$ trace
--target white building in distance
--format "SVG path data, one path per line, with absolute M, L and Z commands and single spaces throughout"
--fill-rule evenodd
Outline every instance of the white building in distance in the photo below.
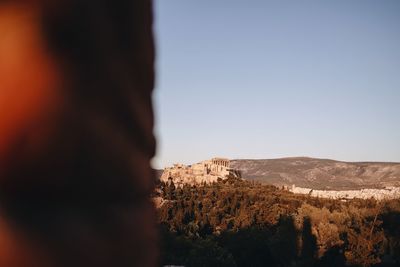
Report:
M 184 184 L 189 184 L 191 185 L 207 183 L 205 184 L 216 182 L 220 179 L 224 180 L 230 177 L 234 178 L 241 179 L 241 174 L 239 170 L 234 169 L 230 168 L 230 163 L 229 159 L 223 158 L 213 158 L 210 160 L 202 161 L 198 163 L 190 165 L 175 164 L 171 167 L 165 168 L 160 178 L 161 181 L 167 183 L 171 181 L 177 186 L 181 186 Z
M 349 190 L 315 190 L 308 188 L 297 187 L 293 185 L 289 190 L 290 191 L 297 194 L 307 194 L 313 197 L 325 198 L 336 199 L 353 199 L 357 198 L 362 199 L 368 199 L 373 198 L 377 200 L 393 199 L 400 198 L 400 187 L 388 187 L 381 189 L 371 189 Z

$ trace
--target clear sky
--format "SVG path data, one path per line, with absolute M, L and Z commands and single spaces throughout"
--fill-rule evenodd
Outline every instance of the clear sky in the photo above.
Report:
M 186 0 L 155 0 L 155 34 L 157 45 L 157 79 L 154 97 L 156 116 L 156 135 L 158 139 L 158 151 L 153 163 L 157 169 L 176 162 L 191 163 L 215 156 L 234 158 L 274 158 L 290 156 L 304 156 L 328 158 L 349 161 L 400 161 L 400 0 L 378 0 L 292 1 Z

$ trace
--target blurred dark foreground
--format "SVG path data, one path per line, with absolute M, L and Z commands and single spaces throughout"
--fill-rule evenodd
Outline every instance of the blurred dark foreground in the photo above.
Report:
M 21 1 L 0 1 L 0 266 L 14 267 L 47 266 L 155 266 L 157 262 L 157 239 L 153 206 L 147 199 L 153 188 L 153 172 L 148 164 L 155 152 L 155 141 L 153 135 L 153 115 L 151 97 L 154 80 L 154 52 L 152 32 L 152 8 L 150 0 L 116 1 L 63 0 L 57 1 Z

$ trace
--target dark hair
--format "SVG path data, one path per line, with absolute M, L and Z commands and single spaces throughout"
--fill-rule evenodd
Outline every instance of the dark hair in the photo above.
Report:
M 155 140 L 153 134 L 152 92 L 154 84 L 154 49 L 152 31 L 152 6 L 150 0 L 110 1 L 71 0 L 43 6 L 43 29 L 51 51 L 64 71 L 64 106 L 58 116 L 57 131 L 51 138 L 49 147 L 43 147 L 39 155 L 25 155 L 18 150 L 11 158 L 7 174 L 0 187 L 0 201 L 8 217 L 28 233 L 46 245 L 58 266 L 153 266 L 156 262 L 156 242 L 154 212 L 148 198 L 154 183 L 150 160 L 155 154 Z

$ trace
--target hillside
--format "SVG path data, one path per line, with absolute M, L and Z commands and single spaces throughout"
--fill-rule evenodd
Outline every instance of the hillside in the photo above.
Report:
M 243 178 L 250 180 L 255 180 L 279 186 L 286 185 L 290 186 L 293 184 L 300 187 L 305 187 L 315 189 L 329 189 L 338 190 L 368 188 L 379 188 L 387 186 L 400 186 L 400 163 L 368 162 L 345 162 L 326 159 L 322 159 L 301 157 L 295 157 L 291 158 L 269 159 L 240 159 L 231 161 L 231 168 L 241 169 Z
M 373 199 L 364 200 L 354 199 L 346 201 L 316 198 L 305 195 L 299 195 L 271 186 L 234 179 L 230 179 L 211 184 L 207 184 L 194 187 L 187 185 L 180 187 L 160 184 L 154 195 L 160 201 L 157 210 L 158 220 L 161 226 L 160 234 L 162 251 L 161 266 L 169 265 L 180 266 L 280 266 L 318 266 L 322 267 L 335 266 L 376 266 L 400 266 L 400 233 L 398 228 L 400 217 L 400 199 L 378 202 Z

